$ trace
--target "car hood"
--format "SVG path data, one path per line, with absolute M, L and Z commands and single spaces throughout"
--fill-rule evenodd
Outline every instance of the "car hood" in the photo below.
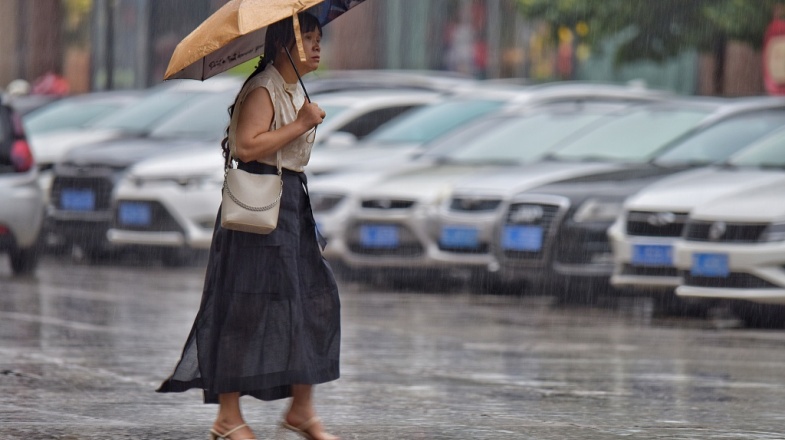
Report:
M 114 130 L 64 130 L 36 135 L 29 135 L 28 139 L 32 149 L 34 157 L 39 164 L 52 164 L 60 161 L 71 149 L 82 146 L 119 138 L 125 136 L 122 132 Z
M 142 160 L 134 165 L 129 172 L 134 177 L 153 179 L 157 178 L 183 176 L 198 176 L 217 175 L 223 173 L 224 161 L 221 148 L 213 142 L 193 144 L 191 149 L 187 152 L 179 151 L 158 155 Z
M 711 167 L 679 173 L 661 180 L 645 188 L 627 200 L 624 207 L 628 210 L 689 212 L 696 206 L 712 202 L 717 199 L 776 182 L 783 178 L 783 173 L 779 171 L 765 171 L 745 169 L 726 169 Z
M 764 223 L 785 221 L 785 204 L 779 203 L 785 193 L 785 172 L 780 172 L 780 179 L 757 186 L 745 186 L 745 188 L 695 207 L 691 214 L 691 218 L 698 220 L 719 220 L 737 222 L 743 222 Z
M 589 164 L 544 162 L 520 166 L 482 165 L 435 165 L 394 175 L 386 179 L 375 188 L 364 193 L 364 197 L 376 197 L 380 196 L 422 201 L 423 202 L 434 201 L 453 193 L 490 195 L 506 197 L 526 189 L 544 184 L 556 180 L 572 177 L 580 173 L 596 172 L 614 166 L 606 164 Z
M 610 199 L 625 199 L 646 187 L 659 180 L 683 170 L 684 169 L 667 169 L 646 164 L 625 166 L 621 169 L 603 170 L 565 179 L 534 188 L 527 192 L 541 194 L 558 195 L 570 198 L 574 202 L 594 197 L 598 197 Z
M 419 150 L 419 144 L 398 144 L 394 146 L 381 146 L 373 144 L 365 146 L 338 148 L 331 148 L 324 145 L 315 147 L 311 153 L 309 162 L 306 168 L 309 174 L 316 175 L 345 171 L 366 170 L 382 170 L 386 168 L 393 167 L 406 162 L 413 158 Z
M 620 166 L 616 164 L 604 163 L 587 163 L 549 162 L 545 161 L 516 167 L 505 168 L 489 174 L 484 174 L 471 179 L 459 182 L 455 187 L 453 192 L 457 195 L 494 196 L 504 198 L 510 197 L 515 194 L 556 181 L 618 170 Z
M 120 168 L 129 166 L 145 159 L 158 155 L 170 153 L 193 146 L 196 142 L 192 140 L 173 139 L 137 138 L 130 138 L 98 143 L 71 149 L 62 161 L 79 165 L 103 165 Z

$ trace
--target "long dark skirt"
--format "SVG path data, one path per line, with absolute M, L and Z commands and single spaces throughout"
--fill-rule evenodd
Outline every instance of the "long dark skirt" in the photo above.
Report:
M 172 376 L 161 385 L 157 392 L 180 392 L 194 388 L 203 389 L 205 403 L 217 403 L 219 394 L 237 392 L 264 400 L 273 400 L 290 397 L 292 384 L 319 384 L 339 378 L 340 326 L 340 306 L 338 292 L 333 273 L 321 255 L 304 174 L 283 170 L 284 187 L 277 228 L 269 236 L 221 229 L 219 212 L 210 252 L 201 305 L 179 362 Z M 257 173 L 269 173 L 275 168 L 257 163 L 241 164 L 240 168 Z

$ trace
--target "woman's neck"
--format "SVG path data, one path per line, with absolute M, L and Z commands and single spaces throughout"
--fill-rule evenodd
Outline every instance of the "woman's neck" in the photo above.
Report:
M 290 84 L 294 84 L 298 82 L 298 78 L 297 74 L 292 65 L 292 63 L 286 54 L 283 53 L 276 57 L 273 64 L 286 83 Z

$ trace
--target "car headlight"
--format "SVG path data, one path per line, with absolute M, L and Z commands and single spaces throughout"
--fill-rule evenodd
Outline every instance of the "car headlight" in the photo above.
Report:
M 311 205 L 314 213 L 322 213 L 331 211 L 336 208 L 337 205 L 347 197 L 341 194 L 320 193 L 311 191 L 310 195 Z
M 759 239 L 759 241 L 764 242 L 776 242 L 785 241 L 785 223 L 776 223 L 770 225 L 764 230 Z
M 576 222 L 613 221 L 622 213 L 623 205 L 623 201 L 614 200 L 589 199 L 582 204 L 577 210 L 573 216 L 573 220 Z

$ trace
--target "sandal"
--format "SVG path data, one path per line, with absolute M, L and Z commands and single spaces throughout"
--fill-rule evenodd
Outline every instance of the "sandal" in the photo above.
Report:
M 317 423 L 321 421 L 319 417 L 314 417 L 299 426 L 295 426 L 288 424 L 285 419 L 281 423 L 281 427 L 291 431 L 299 435 L 307 440 L 317 440 L 307 431 Z M 330 436 L 338 440 L 338 437 Z M 324 433 L 328 435 L 330 434 Z
M 231 440 L 229 437 L 231 434 L 247 426 L 247 424 L 242 424 L 237 426 L 229 431 L 223 434 L 219 433 L 215 429 L 211 428 L 210 431 L 210 440 Z M 255 439 L 243 439 L 246 440 L 257 440 Z

